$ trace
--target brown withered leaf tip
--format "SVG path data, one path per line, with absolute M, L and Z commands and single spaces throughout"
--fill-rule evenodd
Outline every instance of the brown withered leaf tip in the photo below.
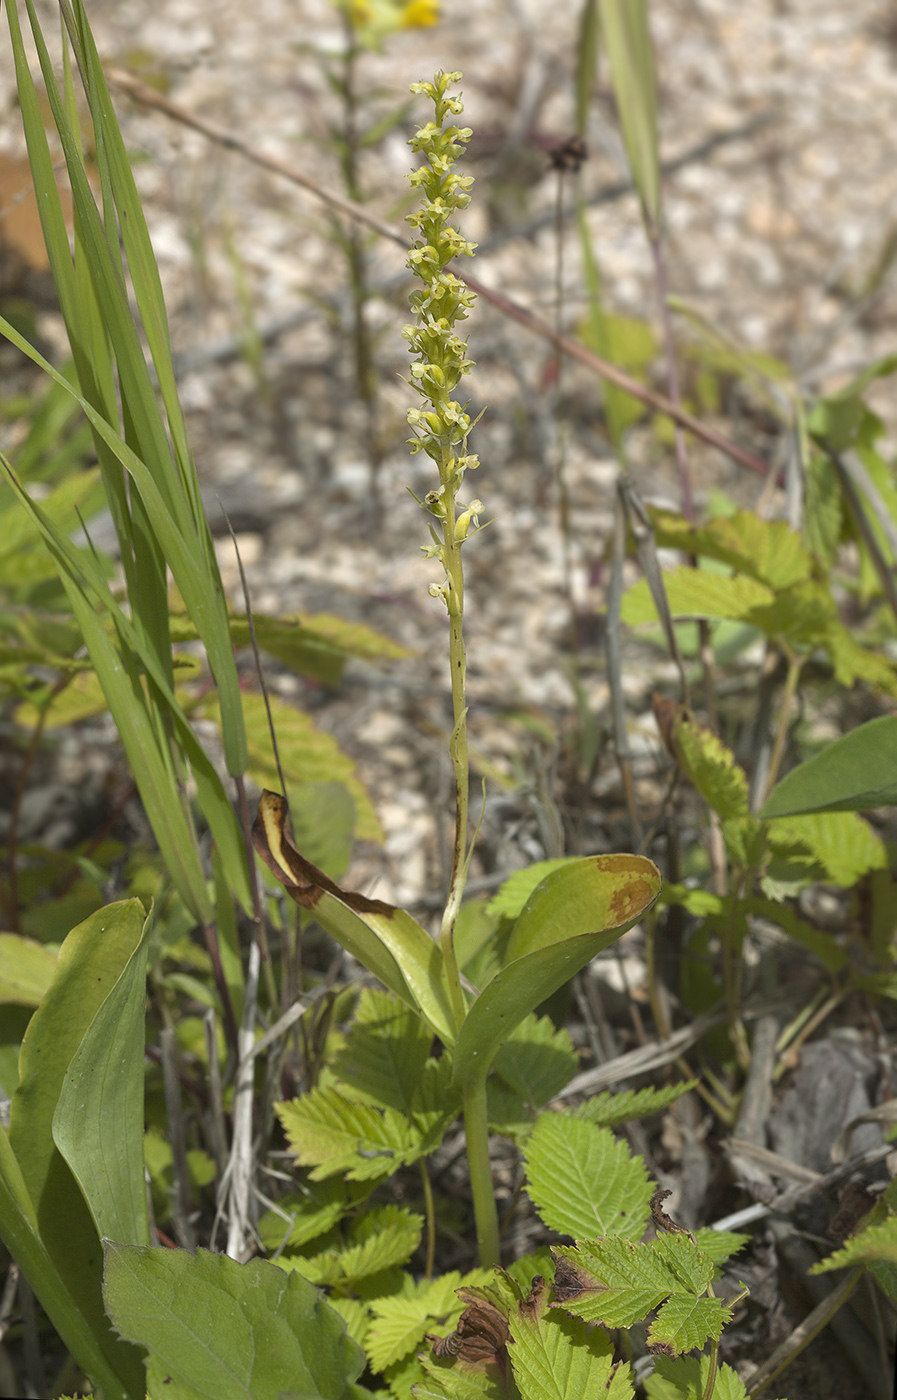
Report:
M 691 717 L 690 711 L 678 700 L 670 700 L 655 690 L 651 697 L 651 707 L 663 741 L 671 754 L 676 758 L 676 740 L 674 736 L 677 722 L 689 721 Z
M 574 1299 L 586 1290 L 593 1291 L 595 1284 L 589 1275 L 571 1260 L 564 1256 L 556 1257 L 556 1267 L 554 1283 L 554 1298 L 555 1302 L 561 1303 Z
M 343 890 L 326 874 L 301 855 L 286 830 L 288 805 L 284 796 L 265 790 L 260 797 L 256 818 L 252 830 L 253 844 L 260 857 L 269 867 L 291 897 L 301 907 L 312 910 L 325 892 L 331 894 L 359 914 L 377 914 L 393 917 L 395 908 L 382 901 L 372 900 L 355 892 Z
M 541 1276 L 534 1276 L 528 1297 L 519 1304 L 519 1314 L 525 1317 L 533 1317 L 537 1315 L 546 1288 L 545 1279 Z
M 472 1364 L 503 1361 L 510 1336 L 508 1321 L 497 1307 L 485 1300 L 476 1299 L 462 1313 L 454 1332 L 445 1337 L 427 1336 L 436 1357 L 441 1358 L 450 1356 Z
M 653 1221 L 657 1229 L 672 1233 L 686 1234 L 694 1243 L 694 1235 L 690 1231 L 673 1220 L 662 1208 L 662 1202 L 672 1194 L 671 1190 L 662 1188 L 658 1186 L 652 1196 L 649 1204 Z

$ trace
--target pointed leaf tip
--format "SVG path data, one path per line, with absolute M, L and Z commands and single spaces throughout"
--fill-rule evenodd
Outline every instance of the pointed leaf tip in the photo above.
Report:
M 286 830 L 286 822 L 289 810 L 286 798 L 265 789 L 260 797 L 257 814 L 252 830 L 253 844 L 257 852 L 296 903 L 312 911 L 326 892 L 361 914 L 378 914 L 388 917 L 395 912 L 394 906 L 341 888 L 322 871 L 301 855 Z

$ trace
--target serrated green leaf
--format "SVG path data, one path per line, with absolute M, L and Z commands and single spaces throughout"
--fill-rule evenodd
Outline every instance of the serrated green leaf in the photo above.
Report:
M 640 1237 L 648 1218 L 650 1197 L 653 1189 L 641 1158 L 633 1158 L 625 1142 L 615 1139 L 609 1130 L 562 1114 L 542 1113 L 526 1142 L 524 1152 L 527 1191 L 542 1220 L 552 1229 L 580 1240 L 617 1234 L 627 1239 Z
M 715 559 L 777 591 L 810 579 L 812 575 L 812 560 L 797 533 L 784 522 L 766 522 L 751 511 L 741 510 L 730 516 L 719 516 L 697 526 L 679 515 L 661 509 L 649 509 L 658 547 L 676 549 L 686 553 Z
M 520 1148 L 533 1127 L 534 1114 L 525 1100 L 507 1086 L 498 1077 L 489 1077 L 486 1088 L 488 1125 L 490 1131 L 509 1138 Z
M 531 1014 L 515 1028 L 495 1057 L 494 1068 L 511 1088 L 533 1109 L 538 1109 L 555 1097 L 574 1075 L 578 1067 L 578 1056 L 565 1029 L 556 1029 L 550 1018 Z
M 702 1253 L 688 1235 L 676 1233 L 638 1245 L 620 1236 L 553 1250 L 559 1263 L 554 1286 L 560 1307 L 587 1321 L 600 1321 L 604 1325 L 630 1327 L 658 1308 L 658 1313 L 648 1332 L 650 1344 L 662 1344 L 678 1352 L 703 1346 L 710 1337 L 718 1338 L 731 1313 L 718 1298 L 704 1296 L 713 1276 L 714 1262 Z
M 599 1126 L 608 1127 L 646 1117 L 662 1111 L 678 1100 L 683 1094 L 694 1088 L 697 1081 L 689 1080 L 663 1089 L 648 1088 L 617 1093 L 605 1092 L 592 1097 L 577 1105 L 571 1112 L 570 1116 L 583 1119 Z
M 350 864 L 356 820 L 355 804 L 352 794 L 344 782 L 299 783 L 291 788 L 291 813 L 297 846 L 306 854 L 309 860 L 336 881 L 340 880 Z
M 736 1232 L 723 1230 L 716 1230 L 710 1227 L 703 1227 L 694 1233 L 695 1241 L 702 1254 L 718 1265 L 743 1249 L 751 1241 L 751 1236 Z
M 368 1309 L 365 1303 L 358 1299 L 331 1294 L 328 1300 L 330 1305 L 344 1321 L 348 1335 L 356 1344 L 363 1348 L 370 1324 Z
M 891 1216 L 880 1223 L 868 1226 L 847 1240 L 843 1247 L 837 1250 L 827 1258 L 813 1265 L 809 1271 L 813 1274 L 819 1274 L 862 1263 L 868 1264 L 878 1260 L 897 1266 L 897 1216 Z
M 396 1206 L 371 1207 L 354 1225 L 346 1248 L 325 1250 L 311 1257 L 283 1255 L 276 1262 L 284 1269 L 297 1272 L 310 1281 L 320 1286 L 348 1285 L 353 1286 L 360 1280 L 406 1264 L 420 1242 L 424 1218 Z
M 275 1105 L 290 1147 L 300 1165 L 312 1167 L 311 1178 L 315 1182 L 342 1171 L 352 1181 L 368 1180 L 387 1175 L 421 1155 L 405 1116 L 393 1109 L 380 1110 L 352 1098 L 337 1086 L 315 1089 L 297 1099 Z
M 447 1362 L 424 1356 L 422 1363 L 422 1374 L 410 1393 L 414 1400 L 507 1400 L 508 1392 L 507 1384 L 496 1372 L 496 1367 L 491 1367 L 488 1371 L 472 1372 L 462 1372 Z M 394 1392 L 400 1397 L 402 1392 Z
M 439 1145 L 446 1129 L 456 1118 L 461 1108 L 461 1099 L 452 1081 L 453 1067 L 450 1055 L 444 1055 L 438 1058 L 428 1058 L 412 1101 L 410 1117 L 415 1133 L 419 1135 L 421 1153 L 430 1153 Z
M 368 1361 L 373 1370 L 382 1372 L 417 1349 L 423 1341 L 431 1315 L 426 1305 L 416 1300 L 401 1298 L 383 1300 L 384 1313 L 378 1310 L 378 1305 L 374 1305 L 374 1321 L 370 1324 L 365 1341 L 365 1348 Z
M 749 819 L 749 788 L 745 772 L 737 763 L 731 750 L 711 731 L 696 723 L 690 712 L 682 705 L 671 705 L 663 714 L 664 736 L 680 767 L 708 804 L 724 820 Z
M 334 1073 L 350 1086 L 353 1094 L 379 1106 L 392 1108 L 408 1116 L 411 1112 L 429 1054 L 432 1038 L 429 1028 L 413 1010 L 386 992 L 364 989 L 357 1002 L 354 1018 L 343 1044 L 331 1063 Z
M 150 1395 L 176 1394 L 188 1400 L 278 1400 L 284 1392 L 306 1394 L 321 1400 L 351 1400 L 354 1383 L 364 1366 L 363 1353 L 347 1335 L 342 1319 L 307 1281 L 260 1259 L 241 1265 L 225 1255 L 158 1248 L 127 1247 L 109 1243 L 106 1247 L 105 1295 L 108 1311 L 119 1333 L 149 1350 L 147 1385 Z
M 754 619 L 755 609 L 774 606 L 775 594 L 768 586 L 744 574 L 726 576 L 687 566 L 680 566 L 663 572 L 663 577 L 672 616 L 678 619 L 725 619 L 742 622 Z M 641 579 L 626 591 L 621 602 L 621 618 L 630 627 L 660 620 L 646 579 Z
M 309 1182 L 302 1192 L 289 1193 L 277 1200 L 279 1211 L 269 1210 L 260 1219 L 258 1225 L 259 1237 L 265 1249 L 272 1251 L 281 1248 L 286 1237 L 285 1249 L 295 1249 L 327 1233 L 340 1219 L 354 1199 L 355 1193 L 351 1196 L 346 1183 L 341 1177 L 332 1177 L 323 1181 Z M 285 1220 L 281 1212 L 285 1213 L 293 1223 Z
M 648 1346 L 663 1346 L 673 1348 L 676 1352 L 689 1351 L 703 1347 L 710 1339 L 718 1341 L 724 1327 L 731 1318 L 731 1311 L 717 1297 L 694 1297 L 689 1294 L 675 1294 L 659 1307 L 657 1316 L 648 1329 Z
M 371 1366 L 378 1371 L 385 1371 L 417 1347 L 427 1331 L 437 1324 L 437 1331 L 451 1332 L 465 1305 L 457 1295 L 457 1288 L 482 1283 L 492 1277 L 492 1270 L 477 1270 L 463 1277 L 455 1270 L 432 1281 L 423 1280 L 411 1286 L 402 1296 L 376 1299 L 370 1305 L 372 1320 L 366 1343 L 366 1350 Z
M 897 717 L 885 716 L 859 726 L 792 771 L 773 789 L 760 814 L 764 818 L 781 817 L 819 811 L 854 811 L 897 803 Z
M 541 882 L 554 871 L 571 863 L 571 858 L 558 858 L 536 862 L 516 872 L 503 882 L 488 904 L 487 911 L 490 916 L 514 919 L 518 918 L 530 897 Z
M 37 1006 L 51 984 L 56 966 L 56 954 L 37 941 L 10 933 L 0 933 L 0 1003 L 16 1003 L 29 1006 Z
M 655 1371 L 645 1380 L 646 1400 L 704 1400 L 709 1377 L 710 1356 L 673 1358 L 659 1355 L 655 1357 Z M 723 1362 L 718 1368 L 713 1393 L 714 1400 L 748 1400 L 748 1392 L 735 1371 Z
M 833 616 L 821 641 L 831 656 L 836 680 L 842 685 L 849 686 L 861 680 L 893 697 L 897 696 L 897 671 L 889 658 L 881 653 L 867 649 Z
M 548 1306 L 549 1289 L 535 1285 L 529 1298 L 510 1313 L 509 1323 L 513 1345 L 508 1349 L 513 1371 L 523 1400 L 579 1400 L 583 1397 L 600 1395 L 616 1400 L 631 1400 L 633 1393 L 630 1365 L 614 1363 L 614 1343 L 605 1332 Z
M 887 868 L 887 854 L 882 840 L 859 815 L 853 812 L 832 813 L 816 813 L 772 819 L 768 824 L 767 837 L 770 848 L 778 855 L 793 855 L 799 857 L 803 852 L 822 869 L 819 878 L 848 889 L 863 875 L 872 870 Z

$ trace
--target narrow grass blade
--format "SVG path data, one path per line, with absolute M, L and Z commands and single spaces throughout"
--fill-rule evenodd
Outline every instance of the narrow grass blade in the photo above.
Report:
M 657 120 L 657 101 L 653 51 L 648 14 L 647 0 L 599 0 L 602 33 L 609 61 L 612 83 L 627 156 L 649 230 L 656 234 L 660 227 L 661 211 L 660 169 Z

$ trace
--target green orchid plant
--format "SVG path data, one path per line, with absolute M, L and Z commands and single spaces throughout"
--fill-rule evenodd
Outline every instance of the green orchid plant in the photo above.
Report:
M 464 107 L 450 89 L 462 75 L 438 72 L 433 82 L 414 83 L 411 91 L 432 101 L 435 119 L 423 125 L 409 143 L 424 160 L 410 177 L 423 196 L 422 208 L 407 217 L 417 232 L 406 265 L 424 283 L 410 298 L 417 320 L 403 332 L 416 356 L 410 378 L 425 404 L 409 410 L 413 452 L 425 452 L 434 462 L 439 480 L 419 503 L 433 517 L 425 556 L 439 560 L 445 575 L 429 592 L 444 600 L 450 623 L 450 668 L 455 722 L 450 742 L 456 789 L 455 836 L 452 875 L 437 941 L 405 910 L 343 890 L 302 856 L 287 834 L 285 799 L 267 791 L 262 795 L 254 829 L 255 848 L 294 900 L 417 1015 L 441 1041 L 451 1062 L 451 1086 L 462 1104 L 480 1261 L 486 1267 L 499 1261 L 499 1227 L 489 1160 L 486 1082 L 498 1052 L 522 1021 L 595 956 L 639 920 L 661 892 L 661 875 L 649 859 L 631 854 L 606 854 L 568 861 L 541 878 L 537 869 L 531 890 L 479 987 L 464 975 L 456 935 L 473 843 L 470 836 L 462 546 L 475 535 L 482 502 L 458 500 L 465 474 L 479 463 L 467 450 L 471 421 L 463 405 L 451 396 L 473 365 L 455 328 L 473 304 L 474 295 L 448 266 L 459 256 L 471 256 L 473 247 L 450 221 L 468 203 L 471 178 L 457 173 L 453 165 L 472 132 L 453 123 Z

